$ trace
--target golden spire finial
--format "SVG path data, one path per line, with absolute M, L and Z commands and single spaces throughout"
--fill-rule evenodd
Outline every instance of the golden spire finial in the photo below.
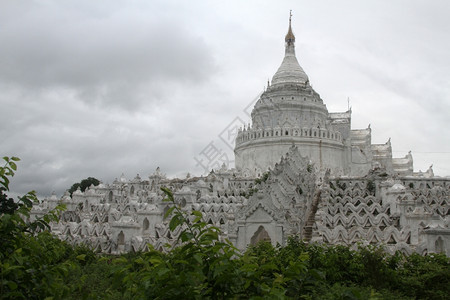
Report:
M 285 38 L 285 41 L 290 44 L 291 43 L 295 42 L 295 37 L 292 31 L 291 25 L 292 11 L 293 10 L 290 10 L 289 23 L 289 27 L 288 32 Z

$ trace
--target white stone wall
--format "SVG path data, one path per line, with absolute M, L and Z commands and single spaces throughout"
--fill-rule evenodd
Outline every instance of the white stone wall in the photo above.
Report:
M 345 161 L 344 154 L 344 148 L 341 142 L 337 141 L 326 141 L 312 138 L 290 137 L 282 137 L 284 138 L 262 139 L 253 141 L 247 145 L 235 149 L 235 158 L 236 165 L 242 172 L 247 173 L 253 176 L 257 176 L 271 168 L 279 161 L 281 157 L 287 153 L 292 144 L 297 145 L 301 154 L 310 158 L 312 163 L 314 163 L 318 171 L 329 169 L 333 170 L 333 175 L 340 175 L 344 174 Z
M 373 176 L 368 178 L 347 178 L 335 179 L 325 186 L 323 195 L 316 216 L 316 222 L 313 240 L 334 244 L 355 245 L 357 241 L 369 244 L 384 245 L 388 251 L 393 252 L 398 250 L 408 253 L 417 252 L 423 254 L 439 252 L 444 252 L 450 256 L 450 237 L 448 213 L 450 209 L 450 194 L 449 179 L 436 179 L 427 183 L 419 179 L 401 180 L 394 180 L 390 177 Z M 426 187 L 417 189 L 413 187 L 414 183 L 419 186 L 425 183 Z
M 77 191 L 71 198 L 67 193 L 59 199 L 54 195 L 33 207 L 31 219 L 40 217 L 61 202 L 67 204 L 67 210 L 62 213 L 60 221 L 51 225 L 52 231 L 62 239 L 74 244 L 85 243 L 98 251 L 106 253 L 117 253 L 147 249 L 149 244 L 162 251 L 166 249 L 164 244 L 174 244 L 181 229 L 170 232 L 168 225 L 170 220 L 163 217 L 168 206 L 160 187 L 165 186 L 173 189 L 176 200 L 187 213 L 194 209 L 202 212 L 205 221 L 221 229 L 223 238 L 227 237 L 240 249 L 244 250 L 253 240 L 264 239 L 283 245 L 290 235 L 296 235 L 303 239 L 333 244 L 354 245 L 358 242 L 384 245 L 389 252 L 399 250 L 409 253 L 415 251 L 422 254 L 434 252 L 449 252 L 450 178 L 393 177 L 376 170 L 367 177 L 333 177 L 329 180 L 329 174 L 318 175 L 309 163 L 309 159 L 302 156 L 296 147 L 290 147 L 289 152 L 278 162 L 270 173 L 256 181 L 235 170 L 218 170 L 206 176 L 182 179 L 167 179 L 162 175 L 153 174 L 147 179 L 128 180 L 123 177 L 111 184 L 92 187 L 85 192 Z M 312 228 L 312 240 L 308 233 L 308 228 Z M 315 209 L 315 199 L 319 199 Z

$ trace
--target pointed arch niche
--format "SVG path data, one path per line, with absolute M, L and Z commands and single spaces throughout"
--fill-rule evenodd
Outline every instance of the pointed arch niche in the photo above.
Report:
M 445 252 L 444 247 L 444 243 L 443 239 L 439 236 L 437 240 L 435 242 L 435 252 L 438 253 L 443 253 Z
M 120 245 L 124 245 L 125 243 L 125 236 L 123 232 L 124 231 L 120 231 L 120 233 L 118 235 L 118 243 L 119 247 Z
M 261 241 L 264 241 L 271 242 L 271 239 L 268 233 L 264 227 L 265 226 L 260 225 L 254 234 L 251 238 L 250 243 L 251 245 L 255 245 Z
M 142 229 L 143 231 L 144 232 L 149 230 L 149 226 L 150 224 L 148 218 L 146 218 L 148 217 L 144 218 L 143 225 Z

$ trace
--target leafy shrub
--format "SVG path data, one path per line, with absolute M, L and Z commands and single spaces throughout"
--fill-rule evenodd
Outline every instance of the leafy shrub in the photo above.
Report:
M 171 205 L 164 217 L 171 216 L 169 227 L 172 232 L 181 227 L 177 244 L 165 253 L 155 250 L 149 245 L 150 250 L 144 253 L 131 253 L 118 256 L 97 255 L 87 246 L 71 246 L 57 239 L 48 232 L 48 221 L 56 220 L 62 206 L 33 222 L 27 222 L 32 204 L 36 199 L 34 191 L 29 193 L 16 202 L 5 194 L 9 191 L 9 179 L 15 174 L 17 158 L 4 158 L 5 164 L 0 170 L 0 299 L 7 299 L 447 299 L 450 292 L 448 281 L 450 277 L 449 258 L 442 253 L 423 256 L 416 254 L 406 256 L 400 253 L 389 255 L 382 248 L 373 245 L 352 250 L 348 246 L 315 244 L 306 244 L 297 237 L 290 237 L 284 247 L 276 246 L 264 241 L 250 247 L 242 254 L 229 241 L 221 239 L 219 228 L 206 223 L 200 211 L 187 212 L 175 203 L 172 192 L 166 188 L 162 189 Z
M 98 179 L 92 177 L 88 177 L 88 178 L 81 180 L 81 182 L 73 184 L 68 191 L 72 197 L 73 192 L 75 192 L 79 187 L 82 192 L 83 192 L 92 185 L 97 186 L 101 183 L 100 182 Z
M 68 290 L 63 284 L 63 279 L 74 266 L 71 262 L 67 260 L 73 248 L 49 234 L 45 229 L 49 228 L 48 221 L 57 220 L 58 213 L 64 208 L 59 207 L 33 222 L 27 222 L 32 205 L 37 199 L 34 191 L 28 193 L 16 202 L 5 194 L 9 191 L 10 179 L 17 169 L 16 162 L 20 160 L 15 157 L 4 157 L 4 166 L 0 168 L 0 199 L 1 203 L 0 220 L 0 299 L 42 299 L 50 295 L 60 298 L 67 294 Z
M 448 295 L 450 295 L 450 285 L 448 284 L 450 277 L 450 259 L 444 254 L 431 254 L 426 256 L 422 256 L 416 253 L 414 253 L 409 256 L 404 257 L 403 263 L 399 268 L 397 275 L 399 279 L 396 288 L 406 295 L 420 299 L 448 299 Z

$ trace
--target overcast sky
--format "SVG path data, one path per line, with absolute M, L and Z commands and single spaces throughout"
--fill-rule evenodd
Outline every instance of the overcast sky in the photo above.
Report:
M 206 172 L 196 160 L 205 158 L 203 154 L 214 147 L 232 164 L 234 157 L 223 131 L 240 120 L 249 121 L 244 109 L 255 100 L 281 63 L 284 53 L 284 37 L 287 31 L 289 12 L 292 8 L 297 58 L 331 112 L 347 111 L 348 97 L 352 108 L 352 128 L 372 127 L 372 143 L 385 143 L 390 137 L 395 157 L 401 157 L 412 150 L 415 170 L 425 170 L 433 163 L 436 175 L 450 175 L 450 1 L 440 1 L 244 1 L 83 1 L 38 1 L 2 0 L 0 4 L 0 156 L 20 156 L 19 169 L 12 186 L 13 193 L 22 194 L 35 189 L 41 198 L 54 192 L 59 196 L 74 183 L 91 175 L 109 184 L 123 173 L 130 180 L 138 174 L 144 179 L 158 167 L 169 176 L 185 177 L 188 172 L 196 176 Z

